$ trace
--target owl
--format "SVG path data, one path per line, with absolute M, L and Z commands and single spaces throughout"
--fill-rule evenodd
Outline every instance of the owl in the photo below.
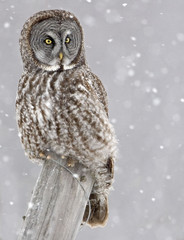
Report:
M 84 214 L 83 221 L 88 220 L 89 226 L 104 226 L 108 217 L 108 194 L 113 181 L 114 165 L 114 161 L 116 157 L 116 140 L 114 131 L 108 117 L 108 111 L 107 94 L 100 80 L 90 69 L 86 61 L 85 55 L 83 31 L 79 21 L 72 13 L 62 10 L 50 10 L 38 12 L 27 20 L 23 27 L 20 38 L 20 50 L 22 58 L 24 70 L 18 85 L 18 90 L 16 100 L 16 112 L 19 135 L 25 151 L 30 160 L 42 163 L 44 160 L 44 153 L 48 150 L 60 155 L 75 159 L 89 169 L 95 178 L 95 182 L 90 197 L 91 209 L 92 209 L 90 217 L 88 219 L 88 205 Z

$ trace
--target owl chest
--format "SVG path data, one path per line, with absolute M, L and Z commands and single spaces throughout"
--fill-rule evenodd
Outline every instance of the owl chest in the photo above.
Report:
M 86 112 L 88 112 L 89 102 L 90 100 L 88 90 L 84 85 L 82 81 L 75 78 L 71 79 L 61 75 L 47 76 L 47 78 L 34 78 L 39 80 L 39 82 L 36 80 L 28 87 L 26 91 L 22 90 L 23 99 L 21 104 L 22 108 L 20 115 L 27 128 L 33 131 L 39 128 L 44 134 L 45 131 L 59 129 L 58 132 L 62 129 L 67 131 L 67 129 L 72 127 L 70 125 L 76 122 L 81 122 L 82 116 Z M 76 116 L 79 115 L 79 119 L 76 120 Z M 83 118 L 87 119 L 87 116 L 83 116 Z
M 26 131 L 30 130 L 35 131 L 35 129 L 44 129 L 49 123 L 53 121 L 55 112 L 55 102 L 53 94 L 50 94 L 49 91 L 48 87 L 44 84 L 40 85 L 40 86 L 35 84 L 27 89 L 21 89 L 21 93 L 22 93 L 18 99 L 17 100 L 17 112 L 19 116 L 20 121 L 19 122 L 24 124 L 25 128 L 26 126 Z
M 47 125 L 54 121 L 55 115 L 55 102 L 51 96 L 46 92 L 45 92 L 38 96 L 33 96 L 27 97 L 27 99 L 29 103 L 30 108 L 32 113 L 31 115 L 33 120 L 33 123 L 42 128 Z

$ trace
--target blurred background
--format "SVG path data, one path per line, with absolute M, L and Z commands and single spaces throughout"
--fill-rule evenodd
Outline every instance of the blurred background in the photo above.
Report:
M 112 0 L 4 0 L 0 0 L 0 122 L 0 240 L 14 240 L 22 222 L 22 217 L 25 213 L 32 191 L 41 168 L 31 162 L 25 157 L 18 137 L 15 116 L 15 100 L 18 81 L 22 72 L 22 64 L 19 51 L 18 39 L 24 22 L 33 14 L 41 10 L 52 9 L 64 9 L 73 12 L 79 19 L 84 29 L 86 53 L 88 62 L 94 73 L 98 75 L 107 89 L 109 101 L 110 119 L 115 128 L 119 143 L 119 156 L 116 164 L 114 190 L 110 195 L 110 216 L 106 228 L 92 229 L 86 227 L 82 228 L 76 240 L 92 239 L 99 240 L 184 240 L 184 234 L 184 13 L 184 1 L 180 0 Z

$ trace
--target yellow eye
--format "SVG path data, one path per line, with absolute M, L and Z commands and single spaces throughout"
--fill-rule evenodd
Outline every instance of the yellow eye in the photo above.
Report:
M 48 45 L 52 44 L 52 40 L 48 38 L 48 39 L 45 40 L 45 43 Z
M 71 40 L 68 36 L 67 38 L 66 36 L 65 43 L 70 43 L 70 39 Z

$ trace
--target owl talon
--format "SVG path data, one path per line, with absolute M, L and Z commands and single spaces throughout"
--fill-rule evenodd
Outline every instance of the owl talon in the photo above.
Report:
M 39 155 L 39 157 L 46 159 L 51 159 L 51 155 L 48 155 L 41 152 Z
M 68 167 L 74 167 L 76 162 L 76 161 L 72 159 L 68 159 L 67 163 Z
M 45 154 L 41 152 L 39 155 L 41 158 L 46 158 Z

